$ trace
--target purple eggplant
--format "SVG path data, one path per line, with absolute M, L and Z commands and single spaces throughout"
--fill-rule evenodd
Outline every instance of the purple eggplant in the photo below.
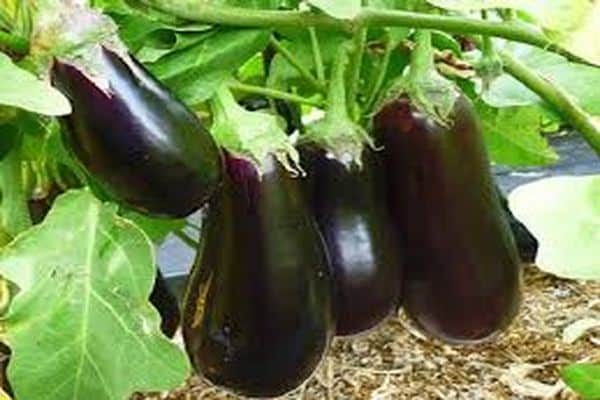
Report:
M 74 113 L 62 119 L 65 141 L 76 157 L 101 187 L 115 199 L 138 211 L 156 216 L 175 217 L 187 216 L 204 205 L 220 183 L 222 175 L 222 163 L 220 151 L 211 136 L 193 112 L 177 99 L 140 64 L 131 56 L 121 56 L 103 47 L 98 56 L 98 71 L 94 80 L 75 64 L 56 60 L 51 70 L 52 82 L 72 103 Z
M 293 178 L 271 157 L 264 166 L 262 177 L 252 162 L 227 155 L 225 164 L 227 173 L 224 185 L 211 201 L 204 226 L 203 242 L 189 282 L 184 301 L 183 332 L 187 351 L 196 370 L 210 381 L 241 395 L 253 397 L 271 397 L 280 395 L 299 386 L 311 375 L 323 357 L 335 330 L 329 260 L 316 224 L 304 199 L 299 179 Z
M 387 167 L 389 200 L 394 219 L 402 231 L 405 255 L 404 306 L 406 311 L 424 331 L 450 343 L 471 343 L 487 339 L 506 328 L 518 312 L 520 301 L 520 285 L 521 279 L 518 256 L 514 240 L 495 191 L 479 124 L 470 102 L 462 94 L 455 103 L 453 112 L 454 120 L 451 127 L 443 127 L 415 108 L 407 97 L 403 96 L 386 104 L 374 117 L 375 131 L 385 147 L 384 153 Z
M 324 151 L 306 148 L 302 153 L 304 164 L 309 176 L 308 193 L 314 214 L 326 243 L 332 266 L 335 290 L 336 334 L 344 336 L 356 334 L 371 329 L 395 311 L 400 301 L 402 266 L 399 242 L 387 208 L 384 167 L 380 155 L 370 149 L 363 150 L 361 167 L 354 163 L 347 165 L 326 155 Z

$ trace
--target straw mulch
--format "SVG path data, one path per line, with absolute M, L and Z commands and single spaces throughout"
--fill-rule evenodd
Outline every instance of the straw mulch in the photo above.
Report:
M 337 340 L 333 345 L 329 356 L 314 376 L 301 388 L 283 399 L 370 399 L 374 400 L 395 399 L 528 399 L 533 398 L 568 399 L 577 398 L 558 377 L 560 368 L 569 363 L 582 360 L 600 362 L 600 331 L 578 330 L 576 322 L 586 318 L 600 318 L 600 282 L 582 282 L 561 280 L 528 266 L 525 270 L 524 300 L 520 315 L 507 332 L 492 343 L 470 347 L 452 347 L 424 337 L 413 329 L 409 321 L 402 315 L 392 318 L 369 334 L 349 340 Z M 190 378 L 186 387 L 168 393 L 138 396 L 134 400 L 197 400 L 236 399 L 236 397 L 210 385 L 198 377 Z

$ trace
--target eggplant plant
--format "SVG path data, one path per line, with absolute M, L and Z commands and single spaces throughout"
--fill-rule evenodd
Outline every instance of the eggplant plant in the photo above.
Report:
M 508 204 L 495 184 L 490 164 L 513 168 L 550 166 L 560 159 L 551 134 L 566 128 L 576 130 L 595 153 L 600 154 L 600 132 L 597 124 L 600 60 L 588 40 L 596 29 L 597 3 L 580 0 L 570 2 L 568 13 L 560 2 L 379 1 L 337 0 L 204 1 L 110 0 L 0 0 L 0 341 L 4 357 L 2 390 L 16 400 L 121 399 L 180 388 L 193 373 L 229 392 L 250 397 L 274 397 L 297 389 L 312 397 L 311 377 L 327 357 L 335 335 L 343 337 L 334 358 L 355 347 L 345 345 L 357 335 L 384 334 L 392 347 L 416 352 L 431 336 L 449 344 L 472 344 L 514 334 L 511 323 L 519 316 L 523 275 L 535 273 L 533 268 L 571 278 L 597 279 L 597 179 L 558 180 L 510 195 Z M 563 368 L 562 379 L 584 397 L 595 398 L 600 377 L 593 361 Z M 176 265 L 190 262 L 194 255 L 181 306 L 170 281 Z M 411 323 L 426 334 L 411 349 L 387 333 Z M 331 386 L 330 396 L 347 397 L 346 387 Z M 327 371 L 354 366 L 327 362 Z M 184 346 L 174 344 L 180 327 Z M 547 362 L 567 361 L 550 353 Z M 402 312 L 412 321 L 396 320 Z

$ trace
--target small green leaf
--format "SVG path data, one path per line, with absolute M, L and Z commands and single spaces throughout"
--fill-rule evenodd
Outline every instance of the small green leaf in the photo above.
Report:
M 476 101 L 475 105 L 481 120 L 487 147 L 493 162 L 500 164 L 514 166 L 550 165 L 559 159 L 558 155 L 549 145 L 547 141 L 540 133 L 544 123 L 544 116 L 536 106 L 524 107 L 492 108 L 480 101 Z
M 147 236 L 131 222 L 117 216 L 115 206 L 101 203 L 86 190 L 75 190 L 59 197 L 44 222 L 20 235 L 0 252 L 0 274 L 19 288 L 2 320 L 3 339 L 12 350 L 8 376 L 17 398 L 32 400 L 92 399 L 97 400 L 124 400 L 136 391 L 153 391 L 168 390 L 184 382 L 189 370 L 189 363 L 184 353 L 160 333 L 160 317 L 148 300 L 154 282 L 155 264 L 152 246 Z
M 361 0 L 309 0 L 309 3 L 335 18 L 344 19 L 351 19 L 355 17 L 361 10 Z
M 600 364 L 581 363 L 583 364 L 573 364 L 562 369 L 561 374 L 563 380 L 575 391 L 585 399 L 600 399 Z
M 0 104 L 21 108 L 36 113 L 52 116 L 66 115 L 71 112 L 71 106 L 68 100 L 57 90 L 51 87 L 49 83 L 46 83 L 38 79 L 32 74 L 20 68 L 13 63 L 9 57 L 0 52 Z
M 600 239 L 600 175 L 579 177 L 557 177 L 545 179 L 521 186 L 512 192 L 509 197 L 510 208 L 518 220 L 522 221 L 539 241 L 539 247 L 536 263 L 542 270 L 560 277 L 571 279 L 600 279 Z

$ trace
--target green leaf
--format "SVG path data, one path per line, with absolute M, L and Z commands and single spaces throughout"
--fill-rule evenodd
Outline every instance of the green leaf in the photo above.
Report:
M 509 205 L 518 220 L 522 221 L 539 241 L 539 247 L 536 263 L 542 270 L 560 277 L 572 279 L 600 279 L 600 209 L 600 175 L 580 177 L 557 177 L 545 179 L 521 186 L 512 192 L 509 197 Z
M 585 399 L 600 399 L 600 364 L 583 363 L 581 364 L 572 364 L 562 369 L 561 373 L 561 377 L 569 387 L 575 391 Z
M 561 56 L 533 47 L 525 45 L 516 45 L 509 49 L 519 60 L 567 92 L 589 113 L 593 115 L 600 115 L 600 93 L 597 89 L 600 85 L 600 68 L 579 64 L 571 63 Z M 546 104 L 537 95 L 511 76 L 503 75 L 494 81 L 487 92 L 483 94 L 484 101 L 490 105 L 496 107 L 523 106 L 536 104 L 541 105 Z
M 355 17 L 361 10 L 361 0 L 309 0 L 309 3 L 335 18 L 344 19 L 351 19 Z
M 244 63 L 266 47 L 270 32 L 263 30 L 254 30 L 240 29 L 238 30 L 221 30 L 215 32 L 200 42 L 185 49 L 168 54 L 149 66 L 152 71 L 181 97 L 184 101 L 193 104 L 209 99 L 223 82 L 230 78 L 232 73 L 241 67 Z
M 101 203 L 86 190 L 76 190 L 59 197 L 43 223 L 23 233 L 0 252 L 0 274 L 20 288 L 2 321 L 3 339 L 12 350 L 8 376 L 17 398 L 32 400 L 92 399 L 97 400 L 120 400 L 128 398 L 134 391 L 155 391 L 171 389 L 184 381 L 189 370 L 188 358 L 177 346 L 166 339 L 159 330 L 160 317 L 148 300 L 154 281 L 155 262 L 151 242 L 133 223 L 117 216 L 115 206 Z
M 544 123 L 544 116 L 537 107 L 532 106 L 526 107 L 517 107 L 495 108 L 489 106 L 478 100 L 475 105 L 481 120 L 486 144 L 492 160 L 496 163 L 505 165 L 516 166 L 546 165 L 556 162 L 559 158 L 557 154 L 549 145 L 547 141 L 540 133 Z
M 48 84 L 38 79 L 32 74 L 20 68 L 13 63 L 9 57 L 0 52 L 0 104 L 21 108 L 33 112 L 46 115 L 53 116 L 65 115 L 71 113 L 71 107 L 69 101 L 57 90 L 53 88 Z

